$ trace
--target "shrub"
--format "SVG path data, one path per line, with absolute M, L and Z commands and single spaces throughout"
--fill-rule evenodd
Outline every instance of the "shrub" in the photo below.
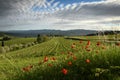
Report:
M 6 51 L 4 47 L 0 47 L 0 53 L 6 53 Z
M 23 48 L 23 44 L 19 44 L 19 49 L 22 49 Z
M 7 36 L 3 37 L 3 39 L 4 41 L 11 40 L 11 38 Z
M 38 44 L 39 43 L 44 42 L 48 40 L 48 36 L 44 35 L 42 35 L 42 36 L 38 34 L 37 39 Z
M 10 51 L 10 47 L 8 46 L 4 46 L 4 50 L 5 48 L 6 52 L 9 52 Z

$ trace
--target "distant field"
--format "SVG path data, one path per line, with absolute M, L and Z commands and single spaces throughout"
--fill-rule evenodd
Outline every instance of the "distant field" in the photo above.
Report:
M 113 44 L 105 43 L 94 41 L 89 41 L 91 42 L 85 41 L 73 40 L 56 37 L 46 42 L 32 46 L 33 47 L 23 48 L 25 49 L 15 51 L 0 55 L 0 80 L 46 80 L 120 80 L 119 74 L 120 70 L 120 46 L 118 45 Z
M 23 43 L 23 44 L 36 41 L 36 38 L 12 38 L 11 40 L 5 41 L 5 45 L 7 46 L 16 44 L 20 44 Z M 1 43 L 0 41 L 0 45 L 1 47 Z
M 88 40 L 97 39 L 102 39 L 100 40 L 107 39 L 113 39 L 114 40 L 115 39 L 115 35 L 105 35 L 103 36 L 74 36 L 70 38 L 72 38 L 85 39 L 90 39 Z M 117 38 L 120 39 L 120 34 L 118 34 Z
M 1 40 L 3 38 L 1 37 L 0 37 Z

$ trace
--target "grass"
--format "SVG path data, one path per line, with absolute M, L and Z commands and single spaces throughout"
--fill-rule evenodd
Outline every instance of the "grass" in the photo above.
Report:
M 58 38 L 54 38 L 46 42 L 39 44 L 20 50 L 15 51 L 0 55 L 0 80 L 45 80 L 120 80 L 120 59 L 119 61 L 120 55 L 120 46 L 116 46 L 115 44 L 103 43 L 103 42 L 98 46 L 96 45 L 97 41 L 90 41 L 91 44 L 90 44 L 88 48 L 86 48 L 87 41 L 82 41 L 80 44 L 80 41 L 76 40 L 70 40 L 62 38 L 56 37 Z M 44 62 L 46 58 L 45 59 L 45 55 L 48 59 L 48 61 Z M 72 44 L 76 45 L 72 48 L 70 48 L 74 45 Z M 70 61 L 73 64 L 69 64 Z M 31 66 L 31 68 L 30 69 L 29 67 Z M 52 59 L 55 58 L 54 60 Z M 25 70 L 28 69 L 30 70 Z M 66 75 L 65 73 L 66 71 Z
M 27 43 L 36 41 L 36 38 L 12 38 L 11 40 L 5 41 L 5 45 L 8 46 L 16 44 L 26 44 Z M 0 41 L 0 45 L 1 47 L 1 43 Z
M 99 39 L 113 39 L 114 40 L 115 39 L 115 35 L 105 35 L 103 36 L 74 36 L 70 38 L 72 38 L 85 39 L 93 40 L 96 39 L 94 40 Z M 120 39 L 120 34 L 118 34 L 118 39 Z

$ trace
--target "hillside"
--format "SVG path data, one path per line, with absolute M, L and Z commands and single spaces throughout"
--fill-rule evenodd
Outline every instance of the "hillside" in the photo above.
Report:
M 120 56 L 120 52 L 119 45 L 111 45 L 111 44 L 94 41 L 88 41 L 70 40 L 62 38 L 56 37 L 57 38 L 52 38 L 52 39 L 46 42 L 32 46 L 33 47 L 30 47 L 0 55 L 0 80 L 46 80 L 118 80 L 120 79 L 119 75 L 120 67 L 120 59 L 119 61 Z M 85 47 L 88 46 L 90 47 Z
M 27 36 L 32 37 L 37 36 L 39 34 L 44 35 L 42 34 L 47 35 L 56 35 L 67 36 L 71 36 L 84 35 L 95 33 L 97 31 L 91 30 L 85 30 L 79 29 L 81 30 L 65 30 L 67 31 L 59 30 L 26 30 L 20 31 L 22 30 L 16 31 L 5 31 L 5 33 L 13 36 L 18 36 L 16 37 L 20 36 L 18 37 L 23 37 Z

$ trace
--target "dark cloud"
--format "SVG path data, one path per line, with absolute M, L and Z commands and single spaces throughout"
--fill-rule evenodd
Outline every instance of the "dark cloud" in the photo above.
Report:
M 65 19 L 70 19 L 74 20 L 74 19 L 78 20 L 95 19 L 110 17 L 115 17 L 120 16 L 120 7 L 119 0 L 117 4 L 117 2 L 100 2 L 96 3 L 98 2 L 94 3 L 89 3 L 85 4 L 87 3 L 77 5 L 77 7 L 76 8 L 72 10 L 68 9 L 62 10 L 64 11 L 60 11 L 56 13 L 55 12 L 56 17 L 62 18 Z
M 18 2 L 18 0 L 0 0 L 0 16 L 4 16 L 9 15 L 10 11 L 15 7 L 12 6 Z
M 62 25 L 63 27 L 67 25 L 72 26 L 69 28 L 74 28 L 74 26 L 80 26 L 80 27 L 84 25 L 87 28 L 89 28 L 89 26 L 94 23 L 95 25 L 93 26 L 96 26 L 98 24 L 117 23 L 119 23 L 120 19 L 120 1 L 107 1 L 93 2 L 81 3 L 77 3 L 69 4 L 60 8 L 56 6 L 57 7 L 52 8 L 51 7 L 46 5 L 46 4 L 45 2 L 44 6 L 47 6 L 47 7 L 42 9 L 49 9 L 48 12 L 45 13 L 45 12 L 36 11 L 32 10 L 33 5 L 35 5 L 35 4 L 39 6 L 41 5 L 40 1 L 42 1 L 42 0 L 38 0 L 36 4 L 35 0 L 0 0 L 0 29 L 5 29 L 9 27 L 12 29 L 12 25 L 15 29 L 15 26 L 17 26 L 16 28 L 20 29 L 20 26 L 31 25 L 31 24 L 36 25 L 36 24 L 43 25 L 43 24 L 49 26 L 49 24 L 54 25 L 60 26 Z M 109 18 L 115 18 L 113 17 L 118 17 L 118 19 L 113 21 Z M 110 20 L 105 20 L 105 19 L 109 19 Z M 48 2 L 47 4 L 51 4 Z M 57 3 L 53 3 L 54 5 Z M 36 22 L 39 21 L 41 22 Z M 89 21 L 91 21 L 90 23 Z M 92 20 L 93 22 L 92 24 Z M 92 28 L 91 26 L 90 28 Z M 43 0 L 44 1 L 46 0 Z M 61 21 L 62 20 L 64 21 Z M 88 20 L 88 23 L 87 22 Z

